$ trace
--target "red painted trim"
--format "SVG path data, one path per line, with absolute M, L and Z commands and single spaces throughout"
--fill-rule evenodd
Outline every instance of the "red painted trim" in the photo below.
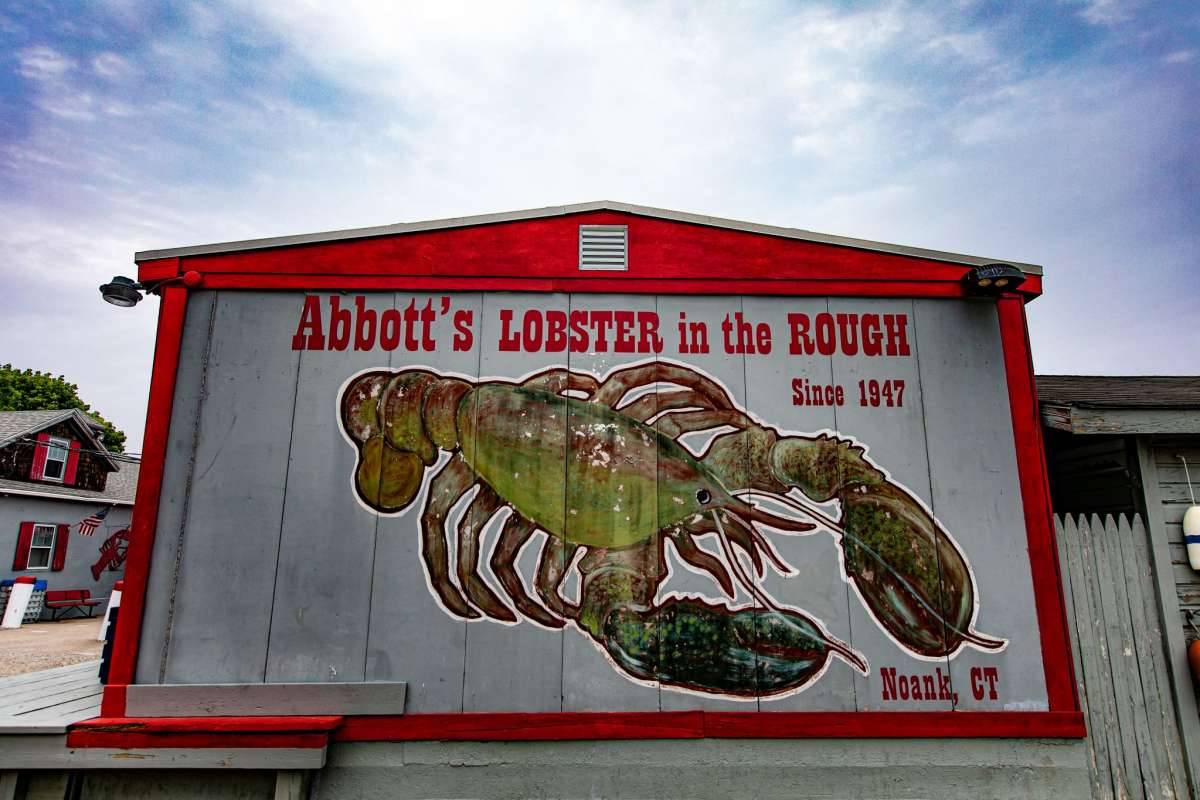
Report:
M 171 286 L 162 292 L 140 471 L 124 578 L 127 584 L 118 621 L 109 677 L 111 683 L 124 684 L 132 682 L 135 668 L 151 553 L 156 526 L 159 500 L 188 290 L 180 286 Z
M 180 272 L 180 258 L 172 257 L 138 263 L 138 282 L 152 282 L 164 280 L 178 276 Z
M 70 748 L 107 748 L 130 749 L 179 748 L 279 748 L 304 749 L 325 747 L 329 738 L 327 733 L 169 733 L 105 732 L 85 730 L 72 730 L 67 732 L 66 745 Z
M 333 735 L 334 741 L 406 741 L 429 740 L 523 741 L 630 739 L 769 738 L 888 738 L 985 737 L 997 738 L 1040 737 L 1082 738 L 1087 735 L 1083 717 L 1079 712 L 1003 712 L 979 711 L 921 712 L 689 712 L 579 713 L 459 713 L 349 718 Z
M 107 715 L 72 724 L 71 729 L 111 733 L 272 733 L 332 731 L 343 723 L 345 717 L 336 715 L 295 716 L 217 717 L 144 717 L 130 718 L 122 716 L 112 717 Z
M 1022 297 L 1006 296 L 998 301 L 998 313 L 1027 535 L 1048 700 L 1051 711 L 1078 711 L 1080 707 L 1075 678 L 1052 517 L 1048 479 L 1028 332 Z
M 444 713 L 395 716 L 351 717 L 332 737 L 338 741 L 470 740 L 531 741 L 602 739 L 687 739 L 702 738 L 704 734 L 703 711 L 681 712 L 613 712 L 591 713 L 561 712 L 535 713 Z
M 956 284 L 971 267 L 941 260 L 721 228 L 612 211 L 597 211 L 550 218 L 521 220 L 352 240 L 313 243 L 182 258 L 182 266 L 210 276 L 225 273 L 271 276 L 406 276 L 577 279 L 591 279 L 578 269 L 578 224 L 626 224 L 629 228 L 629 270 L 620 274 L 621 283 L 646 279 L 703 280 L 735 274 L 741 279 L 859 281 L 932 281 Z M 1036 281 L 1028 281 L 1021 289 L 1034 292 Z
M 103 718 L 121 718 L 125 716 L 127 684 L 122 683 L 114 684 L 110 682 L 104 686 L 100 712 Z
M 718 295 L 756 295 L 962 298 L 964 294 L 960 282 L 914 281 L 793 280 L 718 280 L 603 278 L 549 278 L 390 276 L 211 274 L 204 277 L 204 288 L 219 289 L 292 290 L 315 291 L 323 290 L 500 291 L 600 293 Z

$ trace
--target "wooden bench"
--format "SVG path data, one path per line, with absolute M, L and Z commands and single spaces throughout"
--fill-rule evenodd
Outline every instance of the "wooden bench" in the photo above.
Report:
M 66 616 L 73 608 L 78 612 L 80 617 L 91 617 L 96 606 L 100 605 L 101 601 L 91 599 L 90 590 L 86 589 L 72 589 L 68 590 L 48 590 L 45 594 L 45 608 L 51 609 L 51 620 L 55 621 Z

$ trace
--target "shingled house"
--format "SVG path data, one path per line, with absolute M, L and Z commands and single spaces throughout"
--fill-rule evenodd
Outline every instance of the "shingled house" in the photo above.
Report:
M 123 570 L 126 536 L 130 521 L 139 467 L 138 461 L 107 452 L 100 439 L 100 426 L 83 413 L 73 410 L 0 412 L 0 554 L 12 553 L 11 562 L 0 562 L 0 580 L 29 574 L 46 583 L 49 590 L 88 589 L 95 598 L 106 597 Z M 94 514 L 104 517 L 91 536 L 80 536 L 79 523 Z

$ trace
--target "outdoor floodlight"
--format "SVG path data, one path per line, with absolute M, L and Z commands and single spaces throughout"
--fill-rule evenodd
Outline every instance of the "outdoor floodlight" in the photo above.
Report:
M 977 267 L 969 271 L 963 278 L 964 283 L 968 294 L 978 296 L 997 296 L 1004 292 L 1016 290 L 1025 280 L 1025 274 L 1016 267 L 1006 264 L 996 263 Z
M 198 271 L 189 270 L 182 275 L 154 282 L 149 286 L 145 285 L 125 276 L 116 276 L 108 283 L 101 285 L 99 289 L 105 302 L 121 307 L 133 307 L 142 299 L 142 292 L 149 291 L 153 292 L 163 285 L 181 281 L 187 288 L 197 288 L 202 282 L 202 276 Z
M 99 289 L 105 302 L 121 307 L 132 307 L 142 299 L 141 290 L 145 288 L 140 284 L 127 277 L 121 276 L 114 276 L 111 282 L 101 285 Z

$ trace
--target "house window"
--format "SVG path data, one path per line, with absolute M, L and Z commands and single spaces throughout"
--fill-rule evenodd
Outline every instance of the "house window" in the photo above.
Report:
M 62 482 L 65 475 L 70 446 L 70 442 L 63 439 L 51 437 L 48 442 L 43 478 L 49 481 Z
M 35 524 L 33 530 L 26 569 L 45 569 L 50 567 L 54 544 L 56 525 Z

